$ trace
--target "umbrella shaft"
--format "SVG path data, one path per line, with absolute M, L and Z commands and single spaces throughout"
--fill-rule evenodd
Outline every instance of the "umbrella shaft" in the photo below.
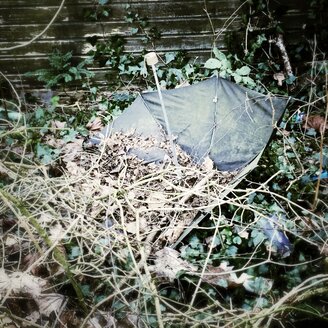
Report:
M 156 71 L 155 65 L 151 65 L 153 72 L 155 80 L 160 101 L 164 119 L 170 144 L 173 158 L 173 161 L 174 165 L 179 166 L 176 153 L 175 145 L 173 141 L 172 133 L 170 127 L 164 102 L 161 91 L 159 82 Z

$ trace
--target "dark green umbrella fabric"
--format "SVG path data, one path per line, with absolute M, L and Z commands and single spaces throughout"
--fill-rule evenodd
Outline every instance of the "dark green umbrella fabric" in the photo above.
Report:
M 169 90 L 162 91 L 164 101 L 172 133 L 176 143 L 180 145 L 182 149 L 192 156 L 196 162 L 200 162 L 208 156 L 212 159 L 218 170 L 231 171 L 244 167 L 262 151 L 269 141 L 276 123 L 282 117 L 287 101 L 284 97 L 267 96 L 241 86 L 221 78 L 214 77 L 190 86 Z M 159 140 L 164 140 L 166 131 L 162 110 L 157 92 L 148 92 L 142 94 L 110 125 L 101 133 L 106 137 L 113 132 L 132 132 L 143 137 L 154 137 Z M 148 161 L 159 161 L 163 156 L 161 149 L 155 147 L 147 153 L 137 149 L 131 150 L 140 157 Z

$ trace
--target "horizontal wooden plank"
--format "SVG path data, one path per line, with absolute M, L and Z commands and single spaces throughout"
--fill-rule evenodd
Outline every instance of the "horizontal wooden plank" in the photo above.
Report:
M 90 51 L 91 46 L 85 42 L 85 38 L 75 39 L 73 43 L 72 40 L 56 40 L 52 42 L 40 40 L 34 42 L 26 47 L 19 48 L 6 54 L 4 51 L 0 52 L 0 58 L 16 55 L 23 56 L 35 56 L 46 55 L 52 52 L 56 48 L 61 49 L 62 52 L 72 51 L 76 54 L 86 54 L 89 48 Z M 201 35 L 195 34 L 197 35 L 190 35 L 187 37 L 183 35 L 172 35 L 164 36 L 155 43 L 156 49 L 160 51 L 183 50 L 208 49 L 211 48 L 213 38 L 212 34 L 207 34 Z M 125 51 L 130 52 L 140 52 L 144 49 L 149 50 L 153 50 L 152 45 L 143 44 L 143 38 L 139 37 L 126 37 Z M 0 42 L 0 48 L 1 48 L 11 45 L 7 43 Z M 218 43 L 223 43 L 223 36 L 222 34 L 218 40 Z
M 162 38 L 155 42 L 156 51 L 163 52 L 185 50 L 192 56 L 197 56 L 204 61 L 210 56 L 213 38 L 212 24 L 216 32 L 221 29 L 233 18 L 232 23 L 227 30 L 223 30 L 216 44 L 220 49 L 225 49 L 224 38 L 229 31 L 236 31 L 242 41 L 245 36 L 241 26 L 241 17 L 236 15 L 236 10 L 241 4 L 241 0 L 111 0 L 107 3 L 110 13 L 108 17 L 100 22 L 91 22 L 84 16 L 87 10 L 94 8 L 93 1 L 89 0 L 66 0 L 63 8 L 56 21 L 42 37 L 29 46 L 12 51 L 0 51 L 0 69 L 17 85 L 43 87 L 40 83 L 23 75 L 25 72 L 48 66 L 47 55 L 57 48 L 63 52 L 72 51 L 77 59 L 85 57 L 87 49 L 86 37 L 96 35 L 106 38 L 114 34 L 119 34 L 126 37 L 126 52 L 140 54 L 144 48 L 148 50 L 153 50 L 152 45 L 145 45 L 142 41 L 142 34 L 131 35 L 131 24 L 126 23 L 125 18 L 127 12 L 126 5 L 130 5 L 130 11 L 138 13 L 140 17 L 144 16 L 149 19 L 150 26 L 156 26 L 162 34 Z M 0 48 L 17 44 L 29 40 L 43 30 L 56 12 L 62 0 L 0 0 Z M 297 44 L 302 37 L 304 24 L 308 14 L 309 2 L 305 0 L 276 0 L 269 3 L 271 11 L 282 5 L 287 9 L 287 13 L 279 18 L 285 31 L 285 39 L 286 45 Z M 97 69 L 96 81 L 106 80 L 107 69 Z M 247 4 L 242 8 L 247 9 Z
M 125 22 L 120 22 L 112 21 L 101 24 L 87 23 L 81 25 L 81 23 L 72 23 L 66 22 L 53 24 L 42 37 L 42 40 L 55 40 L 72 39 L 97 35 L 107 37 L 114 34 L 125 35 L 131 35 L 131 25 Z M 165 19 L 149 22 L 160 31 L 162 36 L 169 35 L 174 35 L 181 34 L 185 35 L 196 34 L 206 34 L 211 33 L 212 28 L 210 22 L 201 18 L 192 18 L 189 20 L 178 18 L 170 20 Z M 26 25 L 23 33 L 20 25 L 0 25 L 0 42 L 15 42 L 28 40 L 41 32 L 42 28 L 38 25 Z M 220 18 L 213 18 L 212 24 L 216 30 L 222 28 L 227 20 Z M 230 29 L 238 29 L 240 25 L 240 19 L 236 19 L 229 27 Z M 138 35 L 139 36 L 143 36 L 144 34 L 140 29 Z
M 0 8 L 13 7 L 17 8 L 22 7 L 29 7 L 44 6 L 55 7 L 59 7 L 62 1 L 60 0 L 1 0 L 0 4 Z M 154 3 L 175 3 L 178 1 L 172 0 L 141 0 L 143 1 L 137 0 L 110 0 L 106 6 L 110 6 L 114 4 L 118 4 L 126 6 L 127 5 L 133 5 L 137 4 L 141 2 L 147 5 Z M 65 0 L 65 6 L 86 6 L 91 4 L 93 2 L 90 0 Z M 235 3 L 239 5 L 241 1 L 237 0 L 206 0 L 206 4 L 217 3 L 215 4 L 220 5 L 230 3 Z M 188 0 L 188 3 L 192 4 L 195 3 L 204 4 L 204 0 Z
M 152 2 L 148 4 L 140 1 L 131 5 L 130 11 L 137 12 L 142 17 L 144 16 L 150 19 L 154 18 L 183 17 L 188 17 L 192 16 L 199 17 L 206 17 L 204 10 L 204 2 L 189 3 L 188 1 Z M 57 7 L 41 6 L 24 7 L 19 10 L 15 10 L 11 7 L 5 8 L 1 8 L 0 13 L 0 20 L 1 24 L 19 24 L 28 22 L 31 24 L 47 24 L 56 12 Z M 90 5 L 80 6 L 68 6 L 63 7 L 56 21 L 65 21 L 74 22 L 89 21 L 85 17 L 86 9 L 94 8 Z M 215 16 L 228 17 L 236 7 L 236 1 L 226 1 L 221 4 L 213 2 L 208 3 L 207 8 L 208 12 Z M 125 6 L 120 3 L 114 3 L 109 6 L 110 10 L 110 14 L 107 20 L 123 20 L 127 13 Z
M 19 89 L 31 89 L 31 85 L 33 88 L 40 89 L 44 88 L 44 83 L 39 81 L 35 78 L 25 76 L 24 73 L 30 70 L 31 67 L 36 67 L 40 64 L 40 68 L 44 68 L 48 67 L 48 60 L 44 57 L 32 57 L 27 60 L 23 56 L 23 58 L 6 59 L 0 61 L 0 71 L 3 71 L 3 67 L 10 65 L 14 68 L 16 68 L 19 70 L 14 73 L 12 72 L 5 75 L 10 80 L 13 85 Z M 211 49 L 207 50 L 198 50 L 188 51 L 187 54 L 191 61 L 200 63 L 205 62 L 205 60 L 211 57 Z M 96 73 L 93 81 L 101 85 L 108 83 L 108 76 L 112 74 L 110 74 L 110 69 L 102 68 L 95 69 L 89 68 Z M 164 52 L 159 52 L 159 55 L 163 56 Z M 224 51 L 227 50 L 223 48 L 220 50 Z M 76 58 L 77 60 L 80 58 Z

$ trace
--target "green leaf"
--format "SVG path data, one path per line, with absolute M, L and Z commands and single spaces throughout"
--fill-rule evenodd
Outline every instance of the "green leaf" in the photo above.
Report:
M 257 277 L 253 280 L 248 280 L 243 284 L 246 290 L 250 292 L 254 293 L 258 295 L 262 295 L 268 293 L 271 289 L 273 285 L 273 281 L 262 277 Z
M 7 114 L 9 120 L 12 121 L 20 121 L 22 117 L 22 114 L 19 112 L 13 111 L 9 111 Z
M 218 59 L 214 58 L 209 58 L 211 59 L 208 59 L 205 63 L 204 67 L 208 69 L 217 69 L 221 67 L 222 65 L 220 61 Z
M 237 236 L 233 238 L 233 243 L 239 245 L 243 242 L 242 241 L 240 237 L 238 236 Z
M 213 52 L 215 56 L 218 60 L 223 61 L 227 59 L 225 54 L 219 50 L 215 47 L 213 48 Z
M 81 290 L 84 296 L 89 296 L 90 294 L 90 285 L 81 285 Z
M 168 53 L 166 53 L 165 56 L 165 63 L 167 64 L 175 60 L 176 54 L 172 52 Z
M 233 76 L 236 83 L 238 84 L 242 81 L 242 77 L 239 75 L 235 73 L 233 73 L 232 76 Z
M 60 98 L 59 96 L 56 96 L 52 97 L 50 102 L 52 106 L 56 107 L 58 105 Z
M 238 252 L 238 248 L 235 246 L 229 246 L 225 251 L 225 255 L 230 257 L 234 257 L 236 256 Z
M 63 74 L 64 79 L 66 83 L 72 81 L 72 76 L 68 74 Z
M 251 232 L 251 236 L 253 241 L 254 246 L 256 246 L 263 242 L 266 238 L 266 236 L 261 232 L 260 232 L 256 229 L 255 229 Z
M 293 75 L 289 75 L 287 79 L 286 78 L 285 82 L 290 85 L 290 84 L 294 84 L 293 83 L 296 79 L 297 78 Z
M 130 31 L 131 35 L 134 35 L 138 33 L 139 29 L 137 28 L 131 28 Z
M 109 0 L 98 0 L 98 2 L 100 5 L 104 5 L 108 3 Z
M 248 86 L 251 87 L 255 87 L 256 85 L 255 81 L 251 78 L 247 76 L 243 76 L 242 78 L 242 82 Z
M 71 249 L 71 251 L 69 255 L 69 258 L 72 259 L 73 259 L 81 255 L 80 247 L 78 246 L 73 246 Z
M 35 111 L 34 113 L 36 120 L 39 120 L 43 118 L 45 114 L 44 111 L 44 109 L 40 107 L 38 107 Z
M 63 141 L 67 143 L 68 142 L 73 142 L 75 140 L 78 133 L 78 132 L 72 129 L 69 129 L 68 133 L 63 137 Z
M 194 67 L 192 65 L 188 64 L 184 66 L 185 72 L 187 75 L 188 76 L 194 72 Z
M 243 76 L 249 75 L 249 74 L 251 70 L 248 66 L 244 66 L 236 70 L 236 74 Z

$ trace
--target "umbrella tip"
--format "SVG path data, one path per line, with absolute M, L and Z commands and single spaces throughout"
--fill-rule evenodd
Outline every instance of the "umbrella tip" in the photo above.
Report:
M 150 52 L 145 55 L 145 59 L 148 66 L 151 66 L 157 64 L 159 60 L 158 59 L 157 54 L 154 52 Z

